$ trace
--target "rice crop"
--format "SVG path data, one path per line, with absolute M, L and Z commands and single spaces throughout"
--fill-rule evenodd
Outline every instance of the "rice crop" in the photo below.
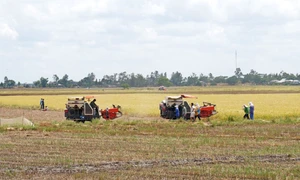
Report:
M 218 114 L 210 118 L 214 119 L 233 120 L 243 118 L 243 112 L 242 108 L 243 104 L 247 105 L 250 101 L 254 103 L 255 107 L 255 119 L 271 120 L 282 119 L 294 119 L 300 117 L 300 111 L 298 111 L 300 104 L 300 93 L 276 93 L 274 94 L 190 94 L 198 97 L 198 99 L 186 99 L 189 103 L 193 102 L 201 105 L 203 101 L 214 103 L 218 112 Z M 118 92 L 120 93 L 103 94 L 99 93 L 94 95 L 100 108 L 111 107 L 113 104 L 122 106 L 122 110 L 125 115 L 136 117 L 157 117 L 159 113 L 158 104 L 168 95 L 178 95 L 183 93 L 170 94 L 152 93 L 126 93 Z M 69 94 L 67 95 L 33 95 L 11 96 L 0 96 L 0 106 L 3 107 L 17 108 L 34 109 L 39 109 L 39 102 L 40 98 L 45 98 L 45 105 L 48 106 L 49 110 L 54 110 L 63 111 L 68 97 L 80 97 L 88 94 Z

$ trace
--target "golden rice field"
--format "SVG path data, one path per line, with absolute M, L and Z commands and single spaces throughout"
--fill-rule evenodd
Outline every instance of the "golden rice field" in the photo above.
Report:
M 210 102 L 216 104 L 217 111 L 220 112 L 211 119 L 221 119 L 242 118 L 243 114 L 242 107 L 243 104 L 248 104 L 250 101 L 254 103 L 255 107 L 255 119 L 262 119 L 269 120 L 287 118 L 296 118 L 300 117 L 300 113 L 299 109 L 300 105 L 300 93 L 273 93 L 269 94 L 264 94 L 190 94 L 197 96 L 199 99 L 186 99 L 187 101 L 201 104 L 204 101 Z M 168 95 L 178 95 L 182 93 L 173 94 L 159 93 L 123 93 L 120 90 L 119 93 L 101 93 L 93 94 L 97 100 L 97 104 L 102 108 L 111 107 L 112 104 L 121 105 L 124 114 L 129 116 L 142 117 L 155 117 L 159 115 L 158 104 Z M 49 110 L 56 110 L 61 111 L 65 108 L 65 104 L 68 97 L 74 97 L 86 95 L 86 94 L 78 95 L 36 95 L 14 96 L 0 96 L 0 106 L 5 107 L 35 109 L 39 109 L 39 102 L 40 98 L 45 98 L 45 105 L 48 106 Z

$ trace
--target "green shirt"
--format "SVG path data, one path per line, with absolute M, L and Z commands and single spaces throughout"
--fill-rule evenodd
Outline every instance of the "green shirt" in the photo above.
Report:
M 244 110 L 245 114 L 249 114 L 249 107 L 244 107 Z

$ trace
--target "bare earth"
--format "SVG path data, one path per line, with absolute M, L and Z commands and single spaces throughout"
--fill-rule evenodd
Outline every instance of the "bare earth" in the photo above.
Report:
M 30 120 L 34 123 L 46 122 L 55 121 L 61 121 L 65 120 L 64 116 L 64 112 L 58 111 L 47 111 L 35 110 L 19 109 L 1 108 L 0 106 L 0 118 L 14 118 L 18 117 L 23 116 Z

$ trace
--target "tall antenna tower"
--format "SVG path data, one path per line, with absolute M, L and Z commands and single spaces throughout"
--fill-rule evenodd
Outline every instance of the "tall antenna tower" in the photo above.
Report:
M 237 57 L 237 51 L 235 49 L 235 60 L 236 70 L 238 68 Z

